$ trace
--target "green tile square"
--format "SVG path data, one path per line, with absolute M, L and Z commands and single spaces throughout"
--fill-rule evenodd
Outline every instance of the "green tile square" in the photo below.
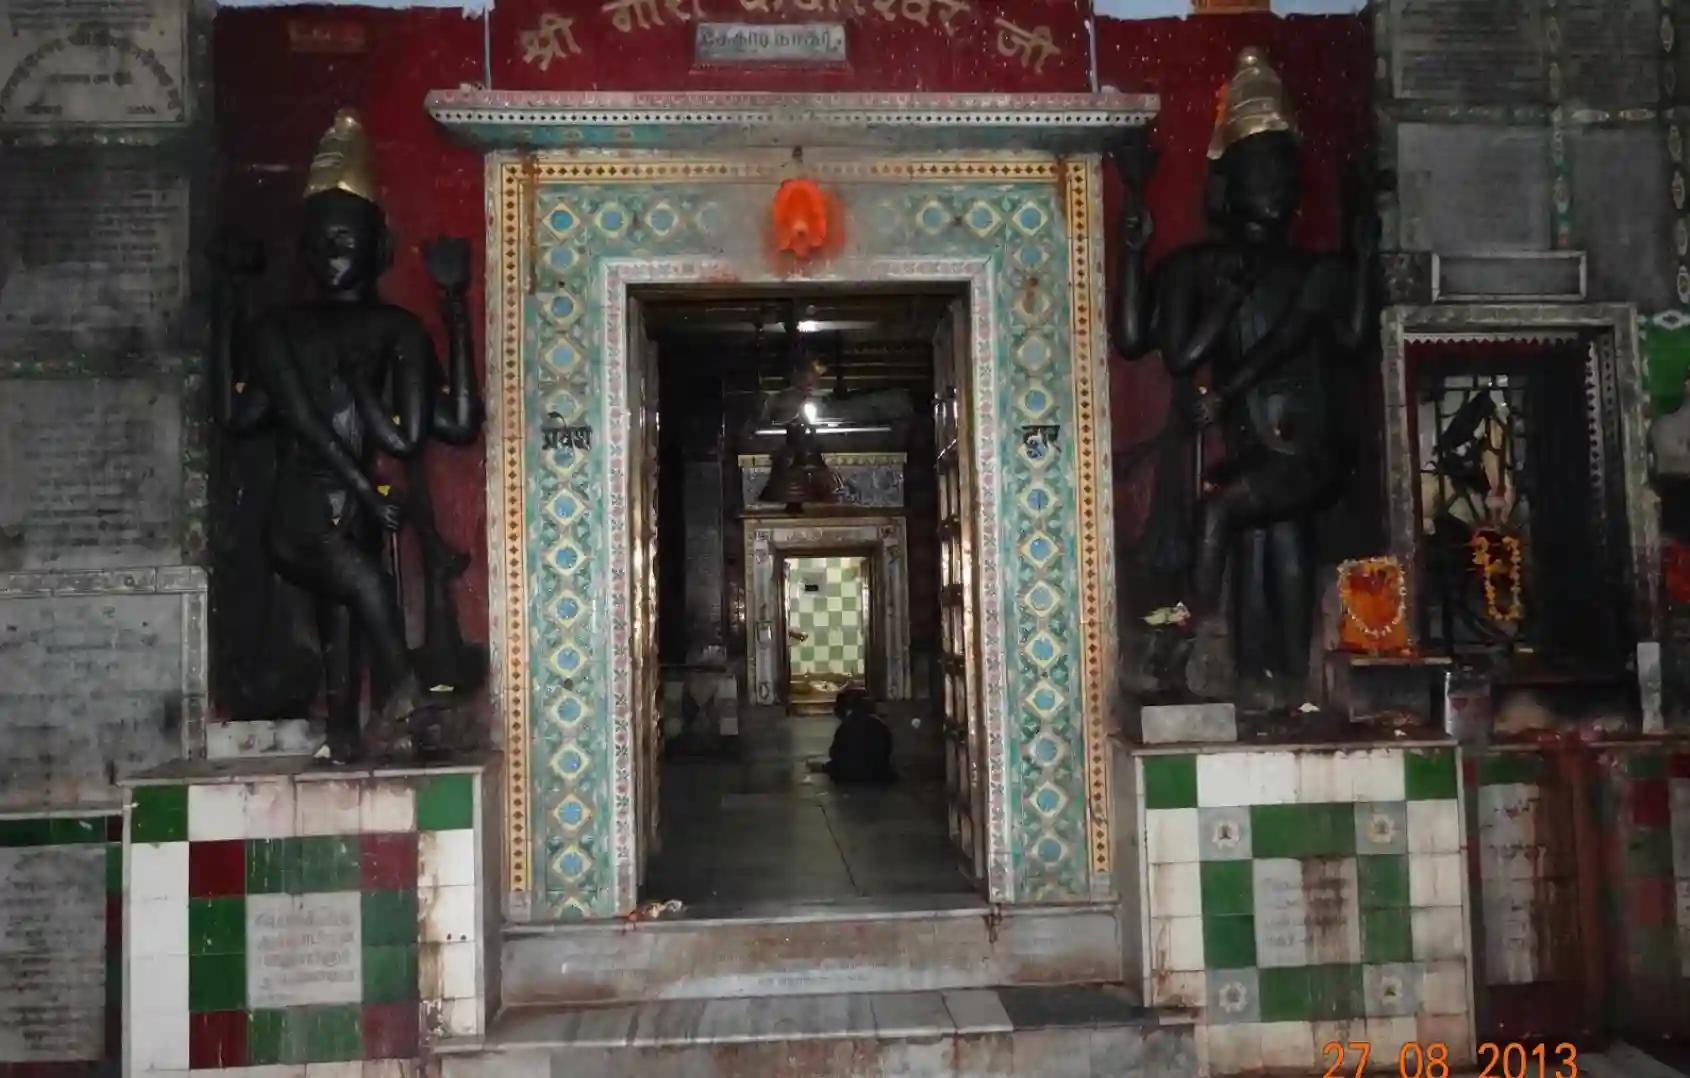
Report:
M 285 1011 L 273 1009 L 249 1011 L 247 1038 L 247 1061 L 250 1066 L 274 1065 L 284 1063 Z
M 1334 804 L 1299 805 L 1306 823 L 1303 844 L 1304 856 L 1321 857 L 1347 857 L 1356 854 L 1355 807 L 1352 803 Z
M 344 1061 L 361 1059 L 364 1055 L 362 1032 L 362 1008 L 357 1005 L 326 1005 L 298 1008 L 299 1015 L 290 1015 L 289 1026 L 302 1020 L 305 1024 L 305 1063 Z
M 245 843 L 246 894 L 291 893 L 295 891 L 300 869 L 300 851 L 296 839 L 254 839 Z
M 1375 855 L 1357 859 L 1359 905 L 1362 910 L 1405 909 L 1410 905 L 1409 861 L 1407 855 Z
M 418 938 L 417 897 L 414 890 L 365 891 L 361 897 L 362 944 L 366 948 L 407 944 L 414 945 Z
M 1478 775 L 1480 785 L 1530 784 L 1541 784 L 1547 780 L 1549 772 L 1545 759 L 1539 753 L 1522 751 L 1494 751 L 1479 758 Z
M 416 786 L 416 819 L 418 831 L 427 831 L 469 828 L 473 826 L 473 776 L 469 774 L 437 775 L 423 780 Z
M 104 817 L 63 817 L 50 819 L 49 823 L 51 844 L 59 844 L 102 843 L 106 841 L 106 821 Z
M 1455 798 L 1457 790 L 1457 778 L 1454 749 L 1433 749 L 1429 750 L 1409 750 L 1404 755 L 1404 785 L 1406 798 L 1411 801 Z
M 123 891 L 123 849 L 121 844 L 113 843 L 107 847 L 105 859 L 106 875 L 106 891 L 108 895 L 120 895 Z
M 1672 832 L 1667 828 L 1640 828 L 1632 831 L 1626 838 L 1626 872 L 1633 877 L 1671 877 L 1674 873 L 1674 860 L 1672 844 Z
M 1146 809 L 1185 808 L 1197 806 L 1197 787 L 1195 757 L 1190 755 L 1152 755 L 1143 757 L 1143 770 Z
M 1254 916 L 1205 917 L 1203 919 L 1204 955 L 1205 965 L 1210 969 L 1234 969 L 1250 967 L 1256 964 Z
M 52 821 L 47 818 L 23 818 L 21 819 L 0 819 L 0 847 L 13 847 L 47 845 L 51 842 L 51 833 Z
M 245 955 L 245 899 L 241 897 L 222 897 L 218 898 L 195 899 L 189 900 L 189 955 Z
M 1629 777 L 1635 779 L 1667 778 L 1667 758 L 1664 753 L 1648 749 L 1630 752 L 1627 757 L 1626 772 Z
M 1204 917 L 1247 915 L 1254 914 L 1253 897 L 1252 862 L 1248 861 L 1207 861 L 1201 863 L 1201 911 Z
M 1362 937 L 1364 961 L 1369 964 L 1407 962 L 1412 960 L 1412 926 L 1409 908 L 1399 908 L 1366 910 L 1362 912 Z
M 131 837 L 133 842 L 148 843 L 187 841 L 187 788 L 183 786 L 142 786 L 135 788 L 131 819 Z
M 1632 926 L 1629 948 L 1632 972 L 1648 977 L 1677 980 L 1680 974 L 1680 963 L 1677 939 L 1677 926 L 1669 924 L 1664 926 Z
M 1311 829 L 1320 826 L 1316 818 L 1321 816 L 1313 805 L 1258 805 L 1250 807 L 1252 853 L 1256 859 L 1298 858 L 1305 855 Z
M 1267 1022 L 1307 1021 L 1314 1017 L 1315 1007 L 1310 982 L 1310 969 L 1306 967 L 1268 967 L 1258 970 L 1258 994 L 1260 1006 L 1260 1021 Z
M 1365 1008 L 1363 968 L 1360 964 L 1309 966 L 1309 989 L 1313 1011 L 1309 1017 L 1316 1021 L 1331 1021 L 1363 1017 Z
M 360 876 L 358 839 L 354 836 L 322 836 L 297 839 L 298 877 L 290 891 L 294 893 L 310 893 L 358 890 Z
M 193 1013 L 236 1010 L 245 1009 L 247 976 L 245 955 L 241 954 L 208 954 L 189 957 L 189 1010 Z
M 387 1003 L 419 1000 L 418 967 L 418 952 L 416 944 L 406 945 L 363 947 L 362 958 L 363 1003 Z

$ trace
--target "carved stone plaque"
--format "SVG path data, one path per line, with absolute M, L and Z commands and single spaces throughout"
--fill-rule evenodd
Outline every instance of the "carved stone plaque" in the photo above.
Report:
M 730 65 L 772 63 L 787 64 L 800 63 L 844 64 L 847 59 L 845 26 L 841 23 L 752 24 L 748 23 L 702 22 L 697 25 L 695 58 L 699 64 Z
M 1574 237 L 1576 245 L 1588 251 L 1589 267 L 1588 294 L 1595 301 L 1635 302 L 1642 311 L 1663 310 L 1676 305 L 1674 281 L 1673 219 L 1665 145 L 1658 128 L 1571 129 L 1566 135 L 1572 184 Z
M 249 896 L 246 902 L 248 1005 L 255 1009 L 317 1004 L 360 1003 L 362 995 L 360 894 L 353 891 L 303 895 L 273 894 Z
M 1659 68 L 1663 52 L 1658 21 L 1661 10 L 1660 0 L 1560 0 L 1560 13 L 1563 48 L 1563 96 L 1567 101 L 1608 108 L 1655 105 L 1660 99 Z
M 0 380 L 0 571 L 165 565 L 179 563 L 182 506 L 181 407 L 179 387 L 163 380 L 121 379 L 30 380 Z
M 0 1063 L 97 1060 L 104 1055 L 105 1004 L 106 845 L 105 844 L 0 848 L 0 987 Z
M 1391 0 L 1390 24 L 1393 28 L 1393 84 L 1396 97 L 1434 101 L 1480 104 L 1530 103 L 1546 99 L 1548 85 L 1541 0 Z
M 1477 253 L 1549 249 L 1552 238 L 1552 205 L 1548 129 L 1520 126 L 1405 124 L 1399 126 L 1398 144 L 1401 245 L 1404 249 L 1450 253 Z
M 116 799 L 108 776 L 139 770 L 176 758 L 182 754 L 184 618 L 182 594 L 115 594 L 0 599 L 0 809 L 97 804 Z
M 95 159 L 73 152 L 33 152 L 0 157 L 0 357 L 26 351 L 68 353 L 98 350 L 148 351 L 168 346 L 186 295 L 189 228 L 188 180 L 177 171 L 107 153 Z
M 152 125 L 181 123 L 187 119 L 186 72 L 187 0 L 8 0 L 0 40 L 0 124 L 23 125 L 97 124 L 102 125 Z

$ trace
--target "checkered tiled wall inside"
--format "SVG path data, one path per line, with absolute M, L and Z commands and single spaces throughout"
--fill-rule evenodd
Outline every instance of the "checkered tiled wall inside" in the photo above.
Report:
M 312 777 L 308 774 L 227 781 L 138 785 L 132 789 L 127 866 L 129 1073 L 412 1059 L 431 1038 L 480 1033 L 483 1019 L 480 772 L 443 770 Z
M 787 626 L 790 633 L 805 633 L 803 641 L 792 638 L 790 649 L 790 672 L 793 677 L 822 676 L 862 677 L 865 669 L 867 612 L 864 608 L 862 586 L 866 560 L 861 557 L 805 557 L 786 560 Z
M 94 814 L 44 817 L 0 816 L 0 901 L 7 922 L 0 932 L 0 1078 L 101 1073 L 103 1061 L 116 1061 L 120 1053 L 122 826 L 120 815 Z
M 1464 846 L 1456 753 L 1451 747 L 1341 751 L 1333 749 L 1140 753 L 1137 774 L 1143 833 L 1146 1000 L 1152 1004 L 1203 1007 L 1198 1043 L 1209 1074 L 1229 1075 L 1267 1067 L 1322 1073 L 1322 1045 L 1332 1041 L 1369 1041 L 1375 1058 L 1394 1060 L 1403 1042 L 1441 1042 L 1452 1048 L 1451 1063 L 1472 1050 Z

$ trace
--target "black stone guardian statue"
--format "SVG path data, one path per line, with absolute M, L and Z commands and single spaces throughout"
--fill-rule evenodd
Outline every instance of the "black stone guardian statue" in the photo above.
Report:
M 412 514 L 374 475 L 378 452 L 413 463 L 430 436 L 454 443 L 469 441 L 478 431 L 482 412 L 472 385 L 467 309 L 468 254 L 463 241 L 443 240 L 429 245 L 424 257 L 444 296 L 443 308 L 451 346 L 450 378 L 442 382 L 429 332 L 412 313 L 379 301 L 375 285 L 391 260 L 391 241 L 377 195 L 368 141 L 354 112 L 341 111 L 319 146 L 307 182 L 300 254 L 316 298 L 271 312 L 239 328 L 231 310 L 220 317 L 214 357 L 215 394 L 225 428 L 236 434 L 269 427 L 275 440 L 275 464 L 262 528 L 269 564 L 306 594 L 314 607 L 328 720 L 327 749 L 334 760 L 406 754 L 421 714 L 434 711 L 427 689 L 437 678 L 422 683 L 409 650 L 394 580 L 383 560 L 384 533 L 396 533 L 407 514 L 418 533 L 430 595 L 430 644 L 438 643 L 437 590 L 464 565 L 463 556 L 449 550 L 436 532 L 425 488 L 411 490 Z M 359 718 L 367 646 L 374 714 L 361 732 Z M 413 489 L 423 480 L 420 468 L 410 467 Z
M 1114 333 L 1117 350 L 1132 359 L 1158 350 L 1175 379 L 1195 381 L 1206 371 L 1206 385 L 1177 395 L 1193 402 L 1191 419 L 1198 432 L 1219 426 L 1225 451 L 1222 461 L 1202 470 L 1188 604 L 1195 617 L 1196 635 L 1185 670 L 1186 689 L 1200 697 L 1235 698 L 1248 710 L 1293 707 L 1303 699 L 1317 590 L 1311 518 L 1334 495 L 1349 466 L 1336 436 L 1330 363 L 1358 351 L 1373 313 L 1369 266 L 1378 241 L 1376 220 L 1366 213 L 1351 230 L 1354 249 L 1349 257 L 1309 253 L 1290 244 L 1289 232 L 1301 201 L 1298 137 L 1280 81 L 1259 49 L 1247 48 L 1238 55 L 1209 150 L 1213 170 L 1207 207 L 1220 236 L 1173 252 L 1146 278 L 1143 255 L 1152 226 L 1141 200 L 1144 154 L 1116 155 L 1129 191 L 1120 230 L 1123 252 Z M 1229 621 L 1223 589 L 1230 560 L 1234 587 Z M 1178 621 L 1161 610 L 1152 620 Z

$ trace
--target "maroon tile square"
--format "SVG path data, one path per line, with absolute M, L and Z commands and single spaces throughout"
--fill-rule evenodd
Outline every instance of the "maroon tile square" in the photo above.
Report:
M 105 834 L 108 842 L 121 842 L 123 837 L 123 817 L 119 815 L 113 815 L 106 818 Z
M 362 1028 L 365 1059 L 414 1058 L 419 1054 L 420 1011 L 418 1002 L 405 1002 L 364 1005 L 362 1011 Z
M 245 843 L 241 840 L 191 842 L 189 868 L 190 898 L 206 898 L 244 895 L 246 878 L 245 859 Z
M 418 869 L 416 832 L 406 833 L 368 833 L 360 836 L 360 876 L 362 890 L 412 890 L 417 886 Z
M 189 1014 L 189 1060 L 191 1068 L 245 1067 L 247 1063 L 247 1041 L 248 1015 L 246 1011 L 220 1011 Z
M 1631 808 L 1632 823 L 1642 827 L 1667 827 L 1671 826 L 1669 789 L 1667 779 L 1643 779 L 1635 782 L 1632 787 Z
M 1662 927 L 1672 925 L 1676 918 L 1676 901 L 1674 881 L 1671 877 L 1637 879 L 1632 882 L 1629 899 L 1633 927 Z
M 1668 767 L 1669 776 L 1675 778 L 1690 778 L 1690 753 L 1676 753 L 1669 756 Z

